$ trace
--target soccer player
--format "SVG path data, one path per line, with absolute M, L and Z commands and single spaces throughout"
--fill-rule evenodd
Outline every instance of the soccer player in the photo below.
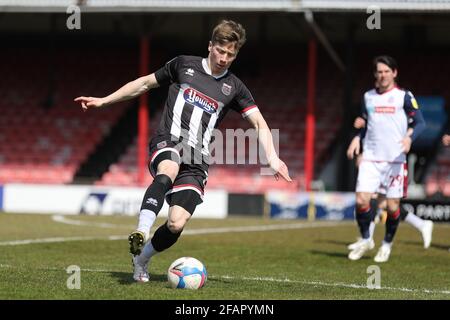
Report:
M 137 229 L 129 235 L 130 252 L 133 256 L 134 279 L 139 282 L 149 282 L 148 265 L 152 256 L 169 248 L 176 242 L 195 209 L 203 200 L 204 190 L 208 176 L 208 166 L 209 147 L 213 131 L 230 109 L 239 112 L 257 131 L 259 140 L 277 181 L 280 177 L 291 182 L 287 166 L 279 158 L 274 147 L 272 135 L 248 88 L 229 69 L 246 40 L 246 33 L 241 24 L 230 20 L 223 20 L 214 28 L 208 47 L 209 54 L 206 58 L 181 55 L 169 61 L 157 71 L 128 83 L 110 95 L 102 98 L 86 97 L 79 97 L 74 100 L 81 102 L 83 109 L 102 107 L 139 96 L 150 89 L 169 84 L 168 95 L 160 124 L 155 137 L 150 141 L 149 152 L 149 171 L 155 179 L 146 191 L 142 202 Z M 165 198 L 170 207 L 167 221 L 158 228 L 149 240 L 150 230 L 163 204 Z
M 413 140 L 418 136 L 425 126 L 424 120 L 417 103 L 411 92 L 398 88 L 396 82 L 398 73 L 396 60 L 388 56 L 377 56 L 373 62 L 374 74 L 376 81 L 376 88 L 365 93 L 362 109 L 362 116 L 366 122 L 366 125 L 359 135 L 353 139 L 347 151 L 350 158 L 359 153 L 362 138 L 364 151 L 359 169 L 356 188 L 356 218 L 363 241 L 361 245 L 350 252 L 348 256 L 350 260 L 359 260 L 370 248 L 370 224 L 375 208 L 371 208 L 370 201 L 373 193 L 377 192 L 381 185 L 386 189 L 387 209 L 386 229 L 384 240 L 375 257 L 375 262 L 388 262 L 392 247 L 392 242 L 400 220 L 400 201 L 404 193 L 404 173 L 406 161 L 406 155 L 409 151 Z M 408 119 L 412 120 L 408 129 Z
M 411 212 L 407 210 L 409 206 L 400 203 L 400 218 L 408 223 L 421 233 L 425 250 L 430 246 L 432 239 L 433 225 L 432 221 L 422 219 Z M 386 211 L 387 202 L 386 199 L 386 191 L 381 185 L 379 189 L 372 197 L 376 200 L 376 204 L 372 203 L 371 206 L 377 206 L 377 211 L 372 217 L 369 229 L 370 248 L 374 248 L 373 236 L 375 225 L 375 220 L 382 212 Z M 360 129 L 365 127 L 365 120 L 361 117 L 357 117 L 354 122 L 354 129 Z M 362 238 L 348 246 L 348 250 L 353 250 L 363 242 Z M 356 165 L 359 166 L 362 155 L 360 151 L 357 157 Z M 407 171 L 405 170 L 405 175 L 404 179 L 407 179 Z M 353 157 L 350 153 L 348 156 Z M 406 197 L 405 193 L 402 197 Z

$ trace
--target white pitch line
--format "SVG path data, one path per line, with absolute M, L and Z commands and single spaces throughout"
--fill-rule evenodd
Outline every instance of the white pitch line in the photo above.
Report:
M 55 222 L 67 224 L 71 225 L 82 226 L 94 227 L 105 228 L 118 228 L 122 227 L 131 228 L 135 228 L 135 226 L 129 225 L 122 225 L 107 223 L 93 222 L 76 220 L 68 218 L 62 215 L 53 215 L 51 219 Z
M 312 222 L 310 223 L 278 224 L 276 225 L 249 226 L 235 227 L 211 228 L 204 228 L 185 230 L 182 235 L 190 235 L 213 234 L 221 233 L 244 232 L 257 232 L 278 230 L 297 229 L 319 228 L 324 227 L 333 227 L 343 225 L 346 223 L 338 222 Z M 34 239 L 29 239 L 9 241 L 4 241 L 0 242 L 0 246 L 36 244 L 43 243 L 52 243 L 72 241 L 106 240 L 122 240 L 127 239 L 127 236 L 119 235 L 114 235 L 110 236 L 100 237 L 89 236 L 67 237 L 58 237 Z
M 238 232 L 265 231 L 275 230 L 296 229 L 315 227 L 316 224 L 320 227 L 331 226 L 336 226 L 337 222 L 342 224 L 342 222 L 325 221 L 319 222 L 311 222 L 307 224 L 303 222 L 299 223 L 258 226 L 227 227 L 209 228 L 185 230 L 182 235 L 219 233 Z M 135 228 L 135 225 L 120 225 L 107 223 L 103 223 L 83 221 L 71 219 L 66 217 L 62 215 L 53 215 L 52 220 L 59 223 L 70 224 L 68 225 L 85 226 L 105 228 L 111 228 L 126 227 L 131 229 Z
M 305 281 L 299 280 L 281 279 L 266 277 L 235 277 L 224 275 L 225 276 L 212 277 L 214 278 L 218 278 L 234 280 L 260 281 L 275 282 L 280 282 L 295 283 L 311 285 L 316 286 L 320 286 L 339 287 L 360 289 L 377 290 L 386 290 L 406 292 L 427 293 L 446 294 L 450 295 L 450 290 L 443 290 L 421 289 L 402 288 L 388 287 L 382 287 L 375 289 L 371 289 L 366 286 L 358 284 L 336 283 L 330 283 L 319 281 Z
M 328 227 L 333 227 L 345 224 L 341 222 L 311 222 L 309 223 L 304 223 L 282 224 L 271 225 L 251 226 L 229 227 L 208 228 L 185 230 L 181 235 L 188 235 L 211 234 L 220 233 L 243 232 L 253 232 L 268 231 L 279 230 L 298 229 Z
M 54 237 L 50 238 L 30 239 L 7 241 L 0 242 L 0 246 L 17 245 L 23 245 L 41 243 L 56 243 L 60 242 L 79 241 L 98 240 L 96 239 L 110 240 L 109 237 L 105 237 L 101 238 L 102 237 L 84 236 L 78 236 L 76 237 Z M 124 236 L 111 236 L 114 237 L 120 237 L 124 238 Z
M 83 221 L 72 219 L 62 215 L 53 215 L 52 218 L 53 222 L 62 223 L 70 225 L 81 226 L 91 227 L 108 228 L 127 228 L 132 229 L 136 227 L 135 225 L 123 225 L 107 223 L 95 222 Z M 222 229 L 226 231 L 217 231 L 217 233 L 222 232 L 229 232 L 228 229 L 230 228 L 224 228 Z M 337 223 L 330 221 L 321 221 L 320 223 Z M 297 229 L 298 223 L 294 223 L 292 228 Z M 440 227 L 450 227 L 450 224 L 446 225 L 441 224 Z M 347 223 L 354 223 L 354 221 L 348 221 Z M 270 226 L 268 230 L 279 230 L 277 229 L 270 229 Z M 215 228 L 214 228 L 216 231 L 222 228 Z M 186 232 L 191 232 L 186 230 L 183 234 L 186 234 Z M 205 231 L 205 233 L 209 233 L 209 231 Z M 287 229 L 291 229 L 288 226 Z M 197 234 L 202 234 L 200 233 L 194 233 Z M 317 223 L 316 221 L 312 223 Z M 345 223 L 344 221 L 340 223 Z M 239 226 L 235 228 L 240 228 Z M 243 230 L 246 231 L 248 230 Z
M 265 282 L 288 283 L 295 283 L 315 286 L 336 287 L 357 289 L 378 290 L 384 290 L 404 292 L 436 294 L 443 294 L 450 295 L 450 290 L 421 289 L 387 287 L 383 287 L 372 289 L 360 284 L 345 283 L 339 282 L 334 283 L 330 282 L 316 281 L 295 280 L 284 278 L 285 279 L 269 277 L 237 277 L 228 275 L 214 276 L 209 275 L 208 279 L 221 279 L 243 281 L 261 281 Z M 87 272 L 107 273 L 124 272 L 123 271 L 103 269 L 81 268 L 80 271 Z M 59 271 L 65 271 L 63 268 L 37 268 L 38 270 Z M 8 265 L 0 264 L 0 268 L 14 268 L 14 266 Z M 130 276 L 131 278 L 131 271 Z

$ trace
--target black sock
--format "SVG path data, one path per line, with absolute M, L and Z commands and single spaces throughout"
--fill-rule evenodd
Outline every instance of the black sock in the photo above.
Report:
M 164 203 L 165 194 L 172 186 L 172 182 L 169 176 L 162 174 L 155 176 L 153 183 L 147 188 L 141 206 L 141 210 L 145 209 L 149 210 L 153 212 L 157 215 L 161 209 Z
M 370 208 L 371 208 L 370 212 L 370 216 L 371 222 L 374 221 L 378 213 L 378 204 L 376 199 L 371 199 L 370 204 Z
M 369 206 L 368 208 L 356 209 L 356 218 L 360 231 L 361 235 L 363 239 L 369 239 L 370 237 L 370 232 L 369 227 L 373 217 L 372 211 L 374 210 Z
M 409 212 L 406 210 L 402 204 L 400 204 L 400 218 L 401 220 L 405 220 L 405 219 Z
M 182 231 L 178 232 L 180 233 L 173 234 L 167 226 L 167 221 L 157 229 L 152 238 L 151 241 L 153 247 L 156 251 L 160 252 L 165 250 L 172 246 L 178 239 L 181 234 Z
M 389 214 L 386 220 L 385 226 L 386 228 L 384 241 L 390 243 L 392 242 L 398 227 L 400 220 L 400 209 L 399 209 L 392 215 Z

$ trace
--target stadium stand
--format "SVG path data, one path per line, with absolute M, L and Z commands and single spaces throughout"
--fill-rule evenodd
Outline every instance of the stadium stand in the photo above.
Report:
M 107 50 L 89 54 L 78 50 L 61 49 L 53 56 L 49 58 L 46 51 L 22 47 L 5 49 L 0 52 L 0 61 L 13 68 L 14 73 L 8 73 L 0 79 L 0 87 L 3 94 L 0 105 L 0 182 L 47 183 L 70 183 L 78 167 L 95 149 L 98 143 L 108 134 L 111 127 L 120 117 L 129 104 L 125 103 L 108 110 L 99 110 L 88 115 L 81 112 L 79 106 L 73 103 L 73 97 L 84 92 L 94 92 L 107 93 L 130 77 L 135 67 L 129 53 L 118 50 L 111 52 Z M 98 74 L 102 74 L 102 82 L 92 78 L 86 79 L 85 70 L 94 70 Z M 116 61 L 126 61 L 121 64 Z
M 0 87 L 4 93 L 0 108 L 0 182 L 72 183 L 76 172 L 95 150 L 132 103 L 125 103 L 106 109 L 84 114 L 72 100 L 78 94 L 89 93 L 108 94 L 136 76 L 137 65 L 136 50 L 117 48 L 97 48 L 94 55 L 77 50 L 60 48 L 50 56 L 44 50 L 14 47 L 0 51 L 1 61 L 13 67 L 16 72 L 7 74 L 0 79 Z M 244 73 L 241 77 L 251 90 L 271 129 L 280 129 L 280 156 L 287 164 L 296 183 L 289 184 L 275 181 L 272 176 L 260 176 L 261 164 L 241 164 L 237 165 L 215 164 L 210 168 L 209 188 L 223 188 L 233 192 L 263 192 L 274 187 L 292 190 L 304 189 L 303 183 L 304 135 L 306 95 L 306 55 L 295 51 L 289 58 L 286 51 L 279 52 L 280 64 L 259 66 L 254 73 Z M 320 52 L 317 75 L 316 114 L 316 132 L 315 169 L 318 174 L 328 158 L 331 145 L 335 142 L 344 116 L 341 109 L 343 92 L 341 74 L 325 55 Z M 411 89 L 417 95 L 439 94 L 449 101 L 450 95 L 445 88 L 446 81 L 437 79 L 432 71 L 436 68 L 450 71 L 450 66 L 439 52 L 417 52 L 413 55 L 403 55 L 394 51 L 401 68 L 401 85 Z M 99 185 L 137 185 L 136 137 L 122 155 L 95 183 Z M 445 195 L 450 195 L 449 173 L 450 167 L 448 150 L 442 149 L 430 166 L 426 179 L 427 195 L 440 190 Z M 372 85 L 370 65 L 366 63 L 378 52 L 358 47 L 357 75 L 354 88 L 354 100 L 358 101 L 360 93 Z M 248 123 L 237 114 L 230 112 L 220 127 L 225 137 L 225 128 L 249 128 Z M 158 104 L 151 118 L 150 131 L 151 136 L 158 125 L 162 103 Z M 86 79 L 84 70 L 95 70 L 101 80 L 90 77 Z M 413 64 L 418 59 L 427 62 L 414 69 L 406 67 Z M 286 63 L 294 58 L 298 61 L 293 66 Z M 145 184 L 150 183 L 151 177 L 147 172 Z M 158 62 L 163 61 L 164 54 L 159 53 Z M 235 184 L 237 176 L 241 183 Z M 431 91 L 429 83 L 434 83 Z
M 435 163 L 432 165 L 426 178 L 426 194 L 429 196 L 441 196 L 450 197 L 450 148 L 441 148 L 438 153 Z

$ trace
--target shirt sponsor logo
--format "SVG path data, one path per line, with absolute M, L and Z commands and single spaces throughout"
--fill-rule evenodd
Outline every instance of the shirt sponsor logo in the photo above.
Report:
M 219 106 L 218 102 L 211 98 L 192 88 L 188 88 L 184 90 L 183 96 L 186 102 L 196 107 L 198 107 L 211 114 L 215 113 Z
M 391 113 L 389 114 L 395 113 L 396 109 L 394 106 L 376 106 L 375 109 L 375 113 Z

